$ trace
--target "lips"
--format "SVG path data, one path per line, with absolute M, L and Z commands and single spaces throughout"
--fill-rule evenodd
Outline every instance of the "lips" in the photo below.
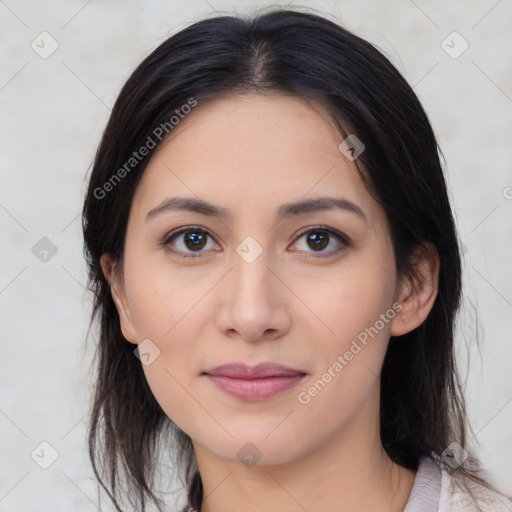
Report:
M 256 366 L 250 366 L 240 363 L 232 363 L 219 366 L 202 373 L 221 390 L 233 396 L 246 400 L 264 400 L 272 397 L 291 388 L 303 379 L 307 375 L 306 372 L 274 363 L 263 363 Z
M 241 379 L 250 379 L 274 377 L 286 377 L 304 375 L 306 372 L 298 370 L 274 363 L 262 363 L 255 366 L 249 366 L 242 363 L 231 363 L 216 367 L 210 370 L 203 372 L 208 375 L 229 377 Z

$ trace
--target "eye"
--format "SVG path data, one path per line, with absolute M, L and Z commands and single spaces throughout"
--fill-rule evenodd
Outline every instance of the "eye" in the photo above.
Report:
M 299 235 L 298 241 L 304 237 L 304 242 L 301 249 L 298 243 L 299 250 L 305 250 L 305 252 L 321 253 L 317 256 L 322 257 L 331 256 L 341 251 L 350 245 L 349 238 L 337 231 L 323 226 L 316 226 L 312 227 L 309 227 Z M 329 250 L 323 250 L 327 247 L 330 246 L 333 238 L 338 239 L 338 244 Z M 308 248 L 314 251 L 307 251 Z
M 202 228 L 193 226 L 190 226 L 176 230 L 170 233 L 165 236 L 161 243 L 168 250 L 179 257 L 188 258 L 193 258 L 200 257 L 204 249 L 214 249 L 219 246 L 213 242 L 208 248 L 208 239 L 213 239 L 212 235 L 206 230 Z M 299 233 L 298 240 L 304 238 L 305 244 L 301 249 L 299 244 L 299 250 L 306 252 L 313 253 L 314 256 L 323 257 L 331 256 L 340 252 L 350 245 L 350 239 L 338 231 L 322 226 L 313 226 L 306 229 Z M 329 250 L 323 250 L 332 244 L 333 238 L 338 240 L 338 244 Z M 176 246 L 177 250 L 170 249 L 168 245 Z M 298 249 L 293 247 L 292 252 Z M 308 252 L 308 248 L 313 250 Z
M 200 257 L 200 254 L 193 254 L 204 252 L 203 249 L 208 249 L 208 238 L 212 238 L 210 234 L 205 230 L 201 228 L 192 226 L 188 226 L 177 231 L 172 232 L 165 236 L 161 244 L 167 247 L 171 244 L 176 246 L 179 250 L 167 249 L 171 252 L 177 254 L 179 257 L 190 258 Z M 171 243 L 177 238 L 178 243 Z

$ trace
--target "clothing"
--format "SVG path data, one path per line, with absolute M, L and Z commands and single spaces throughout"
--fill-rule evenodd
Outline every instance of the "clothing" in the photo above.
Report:
M 473 500 L 468 488 L 457 486 L 456 477 L 448 472 L 446 468 L 441 468 L 432 457 L 422 457 L 415 478 L 409 499 L 403 512 L 512 512 L 512 500 L 506 498 L 497 493 L 486 488 L 482 485 L 471 481 L 469 484 L 475 500 Z

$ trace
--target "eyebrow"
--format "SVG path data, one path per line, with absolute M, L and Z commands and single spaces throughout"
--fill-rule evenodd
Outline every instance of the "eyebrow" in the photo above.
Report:
M 280 206 L 276 212 L 276 219 L 309 213 L 327 211 L 338 209 L 353 213 L 366 222 L 368 222 L 368 218 L 362 209 L 356 204 L 345 198 L 327 197 L 319 197 L 291 203 L 286 203 Z M 233 217 L 229 209 L 216 205 L 197 198 L 177 197 L 172 197 L 164 200 L 157 206 L 149 211 L 145 220 L 146 222 L 160 214 L 167 212 L 173 212 L 186 211 L 206 216 L 217 217 L 228 220 Z

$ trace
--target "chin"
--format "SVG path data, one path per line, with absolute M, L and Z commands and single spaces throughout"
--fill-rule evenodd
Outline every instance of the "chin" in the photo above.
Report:
M 274 432 L 268 437 L 268 429 L 259 429 L 254 428 L 239 433 L 231 431 L 233 438 L 225 438 L 216 441 L 209 439 L 204 444 L 207 448 L 218 456 L 244 465 L 248 467 L 255 465 L 278 465 L 292 462 L 301 456 L 307 450 L 302 439 L 298 439 L 291 436 L 284 431 L 281 436 Z

